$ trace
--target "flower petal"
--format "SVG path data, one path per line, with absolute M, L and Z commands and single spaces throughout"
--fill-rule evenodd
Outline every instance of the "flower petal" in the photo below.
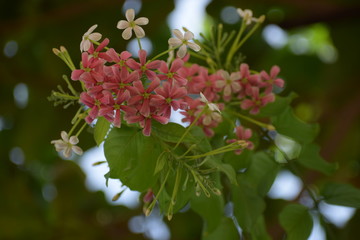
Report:
M 127 21 L 123 20 L 120 20 L 117 25 L 117 28 L 120 29 L 124 29 L 129 27 L 130 25 Z
M 132 34 L 132 29 L 133 28 L 129 27 L 127 28 L 123 31 L 122 36 L 125 40 L 129 40 L 131 38 Z
M 94 41 L 99 41 L 101 39 L 102 35 L 102 34 L 95 32 L 97 33 L 93 33 L 89 35 L 89 39 L 93 40 Z
M 136 25 L 147 25 L 149 23 L 149 19 L 145 17 L 141 17 L 139 18 L 134 21 Z
M 171 38 L 168 40 L 168 44 L 172 47 L 174 47 L 178 46 L 182 44 L 182 41 L 180 39 L 176 38 Z
M 187 45 L 193 50 L 197 52 L 200 51 L 201 47 L 195 43 L 191 42 L 188 42 Z
M 138 38 L 143 38 L 145 36 L 145 32 L 142 27 L 140 27 L 136 25 L 133 29 L 134 29 L 135 34 L 137 37 Z
M 78 146 L 72 146 L 72 148 L 71 148 L 73 152 L 74 152 L 78 155 L 82 155 L 83 154 L 83 150 Z
M 78 137 L 76 136 L 71 136 L 69 141 L 72 145 L 76 145 L 79 141 Z
M 179 49 L 177 53 L 177 56 L 181 58 L 182 58 L 186 55 L 187 49 L 186 45 L 182 45 Z
M 180 30 L 176 29 L 175 29 L 172 31 L 175 36 L 179 39 L 181 40 L 185 38 L 184 37 Z
M 125 14 L 126 16 L 127 21 L 129 22 L 133 21 L 135 16 L 135 13 L 134 9 L 128 9 Z
M 61 136 L 63 140 L 63 141 L 68 142 L 69 140 L 68 134 L 64 131 L 61 132 Z
M 189 40 L 193 39 L 194 38 L 194 34 L 190 31 L 186 31 L 184 37 L 184 39 L 188 41 Z

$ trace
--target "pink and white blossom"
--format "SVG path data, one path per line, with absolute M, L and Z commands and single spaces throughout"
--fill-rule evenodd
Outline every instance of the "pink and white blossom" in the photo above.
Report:
M 120 20 L 117 25 L 118 30 L 119 29 L 124 29 L 123 34 L 122 32 L 122 37 L 126 40 L 130 39 L 132 36 L 132 30 L 133 30 L 137 38 L 142 38 L 145 36 L 145 32 L 142 27 L 139 26 L 143 25 L 147 25 L 149 23 L 149 19 L 145 17 L 141 17 L 135 20 L 135 13 L 134 9 L 128 9 L 125 14 L 126 16 L 127 21 L 124 20 Z

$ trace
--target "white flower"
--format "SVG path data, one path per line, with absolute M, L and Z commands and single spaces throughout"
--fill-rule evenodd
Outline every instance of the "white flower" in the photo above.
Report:
M 176 37 L 177 38 L 170 38 L 168 41 L 169 45 L 173 47 L 176 47 L 181 46 L 177 53 L 177 56 L 181 58 L 183 58 L 185 55 L 187 50 L 187 46 L 191 48 L 193 50 L 197 52 L 201 49 L 200 46 L 195 43 L 191 42 L 188 41 L 191 40 L 194 38 L 194 34 L 190 31 L 186 31 L 185 34 L 181 33 L 181 31 L 177 29 L 175 29 L 174 28 L 173 33 Z
M 91 41 L 90 40 L 94 41 L 98 41 L 100 40 L 102 36 L 101 34 L 96 32 L 94 34 L 93 32 L 97 27 L 98 25 L 96 24 L 91 27 L 90 27 L 88 31 L 83 35 L 82 40 L 80 44 L 80 51 L 88 51 L 91 45 Z
M 53 143 L 57 152 L 62 152 L 65 158 L 70 158 L 70 157 L 72 153 L 73 152 L 79 155 L 81 155 L 83 154 L 83 150 L 79 147 L 75 145 L 79 142 L 77 136 L 72 136 L 69 138 L 68 134 L 64 131 L 61 132 L 61 137 L 62 139 L 50 141 L 52 145 Z
M 132 35 L 132 31 L 133 29 L 137 38 L 142 38 L 146 35 L 142 27 L 138 26 L 139 25 L 147 25 L 149 22 L 148 18 L 145 17 L 141 17 L 135 20 L 134 21 L 135 16 L 135 12 L 134 9 L 128 9 L 125 14 L 126 16 L 127 21 L 123 20 L 120 20 L 117 25 L 118 30 L 119 29 L 125 29 L 122 34 L 122 37 L 126 40 L 130 39 Z
M 237 80 L 239 80 L 241 78 L 239 72 L 234 72 L 229 75 L 229 73 L 223 70 L 219 72 L 221 73 L 220 74 L 223 79 L 221 80 L 216 81 L 216 87 L 224 90 L 224 98 L 226 98 L 226 100 L 230 100 L 232 92 L 236 93 L 236 92 L 240 91 L 241 87 L 241 86 Z
M 221 112 L 217 105 L 213 103 L 210 103 L 201 91 L 200 93 L 200 101 L 204 102 L 207 105 L 211 111 L 216 111 L 220 113 L 221 113 Z
M 265 16 L 261 16 L 258 18 L 253 17 L 253 13 L 252 10 L 247 9 L 243 10 L 239 8 L 238 7 L 237 11 L 241 18 L 242 16 L 243 20 L 244 22 L 245 20 L 246 25 L 250 25 L 252 21 L 253 22 L 263 22 L 265 18 Z

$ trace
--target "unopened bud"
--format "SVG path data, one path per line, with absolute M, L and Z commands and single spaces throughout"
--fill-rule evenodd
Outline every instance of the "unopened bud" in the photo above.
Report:
M 58 56 L 61 52 L 60 51 L 59 49 L 55 48 L 52 49 L 52 50 L 54 54 Z
M 64 53 L 65 52 L 67 52 L 67 50 L 64 46 L 60 46 L 60 51 Z
M 274 131 L 275 129 L 275 127 L 274 126 L 269 124 L 269 126 L 268 124 L 266 128 L 270 131 Z
M 261 23 L 265 21 L 265 15 L 261 15 L 258 19 L 258 22 Z

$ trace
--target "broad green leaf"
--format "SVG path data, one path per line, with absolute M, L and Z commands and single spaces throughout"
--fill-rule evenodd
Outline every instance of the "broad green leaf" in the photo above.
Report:
M 222 163 L 221 161 L 222 160 L 215 156 L 207 156 L 204 161 L 206 161 L 205 165 L 210 168 L 215 168 L 226 175 L 232 184 L 237 184 L 236 177 L 236 173 L 233 167 L 229 164 Z
M 308 210 L 305 206 L 297 204 L 290 204 L 285 207 L 280 214 L 279 218 L 281 226 L 285 229 L 287 236 L 286 240 L 304 240 L 308 239 L 312 229 L 313 225 L 313 221 L 311 216 L 308 211 Z
M 211 195 L 210 197 L 206 197 L 204 193 L 201 193 L 201 195 L 197 197 L 194 193 L 191 199 L 191 208 L 203 218 L 205 222 L 206 226 L 204 233 L 204 235 L 208 235 L 206 234 L 214 231 L 220 223 L 223 216 L 224 202 L 223 197 L 221 196 L 216 195 L 212 194 Z
M 251 163 L 253 153 L 255 152 L 247 149 L 244 149 L 240 155 L 238 155 L 233 152 L 228 152 L 224 154 L 223 159 L 224 163 L 230 164 L 235 170 L 236 171 L 240 171 L 238 170 L 248 168 Z
M 280 114 L 276 116 L 272 117 L 272 122 L 275 127 L 277 132 L 281 134 L 289 137 L 293 139 L 301 144 L 311 143 L 317 135 L 320 127 L 316 124 L 309 124 L 302 121 L 295 116 L 291 108 L 287 109 Z
M 110 126 L 110 122 L 108 121 L 103 117 L 99 117 L 97 120 L 94 130 L 94 138 L 97 145 L 98 146 L 103 142 L 109 130 Z
M 258 221 L 260 217 L 265 209 L 265 203 L 263 199 L 257 192 L 257 190 L 245 184 L 246 183 L 239 182 L 238 186 L 232 185 L 232 201 L 234 205 L 234 214 L 240 226 L 243 230 L 247 232 L 251 232 L 254 226 Z
M 333 163 L 330 163 L 324 160 L 319 154 L 320 148 L 318 145 L 314 144 L 308 144 L 303 146 L 302 151 L 297 161 L 298 162 L 305 167 L 319 171 L 329 176 L 335 172 L 337 168 L 337 164 Z
M 257 223 L 255 224 L 251 233 L 252 239 L 257 240 L 271 240 L 271 238 L 268 233 L 266 229 L 265 220 L 263 216 L 261 216 L 260 218 L 259 216 Z
M 241 238 L 233 222 L 230 218 L 226 218 L 224 216 L 221 220 L 221 221 L 217 227 L 212 233 L 204 232 L 203 235 L 202 240 L 232 240 Z
M 256 189 L 258 194 L 261 196 L 265 196 L 270 189 L 280 169 L 280 165 L 275 162 L 269 155 L 264 152 L 258 152 L 253 155 L 251 163 L 245 173 L 240 174 L 238 178 L 238 182 L 245 182 L 254 189 Z
M 161 171 L 165 166 L 168 160 L 167 158 L 168 156 L 168 152 L 163 152 L 158 156 L 154 172 L 154 175 Z
M 326 202 L 330 204 L 339 205 L 357 208 L 360 208 L 360 189 L 353 187 L 352 185 L 339 183 L 329 183 L 324 186 L 324 187 L 321 192 L 321 194 Z
M 176 123 L 171 122 L 167 124 L 161 124 L 157 122 L 154 122 L 152 126 L 152 134 L 153 134 L 162 140 L 166 142 L 177 143 L 185 132 L 186 128 Z M 182 141 L 188 143 L 194 143 L 197 141 L 196 140 L 191 134 L 187 134 Z
M 157 179 L 158 178 L 154 174 L 157 159 L 161 152 L 160 145 L 155 138 L 144 136 L 140 130 L 132 127 L 122 126 L 122 128 L 113 128 L 106 139 L 104 147 L 105 155 L 110 167 L 110 178 L 115 178 L 119 179 L 132 190 L 144 191 L 153 186 Z
M 274 102 L 268 104 L 260 110 L 259 114 L 256 116 L 261 117 L 269 117 L 278 115 L 282 112 L 287 108 L 288 108 L 293 99 L 294 99 L 298 96 L 296 93 L 292 92 L 286 97 L 276 96 L 276 98 Z

